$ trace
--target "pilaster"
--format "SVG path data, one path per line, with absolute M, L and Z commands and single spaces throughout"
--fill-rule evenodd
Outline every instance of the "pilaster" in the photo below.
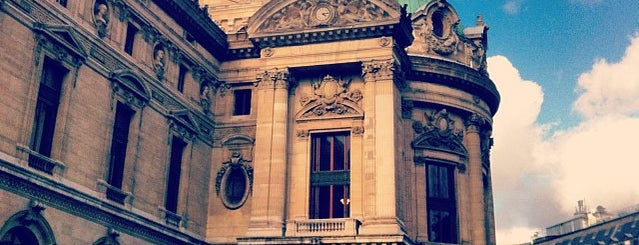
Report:
M 481 127 L 486 123 L 484 118 L 476 114 L 472 114 L 466 121 L 466 132 L 465 139 L 468 152 L 468 168 L 470 199 L 466 202 L 470 203 L 470 227 L 471 235 L 470 244 L 485 245 L 486 243 L 486 233 L 484 208 L 485 204 L 482 175 L 482 160 L 481 137 L 480 138 Z
M 256 84 L 257 88 L 258 107 L 256 121 L 255 160 L 254 169 L 255 173 L 253 198 L 249 228 L 246 236 L 251 237 L 278 237 L 283 235 L 284 227 L 285 195 L 286 181 L 287 125 L 289 73 L 287 69 L 276 69 L 263 71 L 258 74 Z
M 364 222 L 359 234 L 389 234 L 400 235 L 404 233 L 400 223 L 397 218 L 396 165 L 400 160 L 396 149 L 397 147 L 396 133 L 398 125 L 396 114 L 400 108 L 399 91 L 395 81 L 401 78 L 401 72 L 396 61 L 392 58 L 387 60 L 374 60 L 362 63 L 362 75 L 365 81 L 364 96 L 364 108 L 366 115 L 364 119 L 364 128 L 368 129 L 364 132 L 363 185 L 370 188 L 364 188 Z

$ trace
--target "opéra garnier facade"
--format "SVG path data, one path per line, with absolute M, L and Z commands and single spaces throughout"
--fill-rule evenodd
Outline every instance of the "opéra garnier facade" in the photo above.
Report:
M 486 71 L 487 26 L 480 17 L 464 29 L 454 8 L 445 0 L 430 0 L 408 5 L 392 0 L 183 1 L 157 0 L 28 1 L 4 0 L 0 2 L 0 68 L 9 89 L 0 91 L 0 113 L 10 116 L 0 121 L 0 242 L 10 244 L 452 244 L 495 244 L 490 158 L 492 119 L 498 108 L 500 96 Z

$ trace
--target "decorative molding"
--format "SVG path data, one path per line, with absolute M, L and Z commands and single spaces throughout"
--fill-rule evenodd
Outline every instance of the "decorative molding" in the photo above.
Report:
M 362 100 L 363 96 L 361 91 L 357 89 L 349 92 L 349 87 L 351 80 L 338 80 L 328 74 L 320 81 L 316 82 L 312 82 L 313 94 L 309 95 L 305 94 L 299 99 L 302 109 L 297 113 L 296 117 L 298 120 L 303 119 L 313 119 L 334 116 L 340 117 L 347 116 L 363 116 L 363 111 L 358 103 Z
M 450 116 L 446 109 L 444 109 L 438 112 L 424 113 L 426 121 L 426 125 L 424 125 L 419 121 L 414 121 L 412 127 L 417 136 L 415 140 L 411 143 L 414 149 L 426 149 L 449 152 L 457 154 L 461 156 L 466 157 L 468 153 L 463 143 L 463 130 L 455 128 L 455 122 Z
M 198 126 L 196 122 L 190 112 L 186 110 L 182 110 L 180 111 L 170 112 L 168 117 L 170 131 L 175 134 L 181 137 L 187 141 L 193 141 L 196 135 L 198 135 L 200 131 Z
M 353 135 L 355 137 L 362 137 L 364 134 L 365 130 L 363 126 L 356 126 L 351 128 L 351 135 Z
M 256 80 L 256 84 L 259 89 L 274 89 L 279 88 L 288 89 L 291 84 L 292 80 L 289 73 L 288 68 L 274 68 L 274 69 L 262 71 L 258 73 Z
M 305 129 L 299 129 L 301 130 L 297 130 L 296 133 L 297 138 L 303 140 L 307 140 L 309 135 L 309 130 Z
M 109 205 L 104 205 L 103 200 L 44 178 L 36 175 L 30 175 L 22 170 L 18 170 L 13 164 L 4 162 L 0 160 L 0 164 L 4 170 L 0 170 L 0 188 L 12 193 L 41 202 L 46 205 L 51 207 L 100 225 L 116 228 L 121 231 L 147 241 L 154 244 L 208 244 L 200 239 L 174 229 L 167 229 L 167 227 L 159 223 L 151 221 L 120 207 Z M 55 244 L 54 240 L 46 244 Z M 8 168 L 12 173 L 6 172 Z
M 386 79 L 393 79 L 394 74 L 399 67 L 393 58 L 385 60 L 374 60 L 362 62 L 362 77 L 364 77 L 366 82 L 379 80 Z
M 319 27 L 342 27 L 356 25 L 360 23 L 370 22 L 374 22 L 378 23 L 396 20 L 398 17 L 392 17 L 390 13 L 368 0 L 339 0 L 335 1 L 321 0 L 299 0 L 281 8 L 270 16 L 260 24 L 258 29 L 260 33 L 273 33 L 290 32 L 307 30 Z
M 237 151 L 233 151 L 228 161 L 224 162 L 219 170 L 216 175 L 215 190 L 216 188 L 216 195 L 221 198 L 222 202 L 226 208 L 231 209 L 236 209 L 241 207 L 246 201 L 249 195 L 253 188 L 253 169 L 250 165 L 251 160 L 244 159 L 241 153 Z M 243 196 L 240 200 L 232 201 L 234 200 L 227 200 L 226 193 L 220 194 L 225 188 L 229 180 L 229 175 L 234 171 L 239 171 L 243 174 L 246 179 L 246 183 L 245 190 Z

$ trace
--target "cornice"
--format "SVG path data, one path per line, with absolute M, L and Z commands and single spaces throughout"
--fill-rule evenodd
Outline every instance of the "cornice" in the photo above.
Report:
M 0 188 L 29 199 L 38 201 L 43 204 L 101 225 L 114 228 L 125 233 L 130 234 L 156 244 L 207 244 L 202 238 L 182 232 L 122 208 L 110 204 L 94 196 L 62 184 L 57 181 L 33 173 L 10 162 L 0 159 Z
M 433 83 L 437 83 L 455 88 L 460 89 L 478 96 L 484 100 L 489 106 L 491 115 L 495 115 L 498 109 L 500 100 L 500 95 L 493 81 L 487 76 L 471 68 L 464 65 L 444 60 L 417 56 L 408 56 L 412 64 L 412 69 L 407 75 L 408 80 L 429 82 Z
M 188 0 L 154 0 L 155 3 L 180 25 L 184 28 L 198 40 L 205 40 L 198 42 L 219 60 L 227 60 L 226 52 L 219 52 L 228 49 L 227 35 L 216 25 L 208 15 L 206 8 L 199 8 L 198 1 Z

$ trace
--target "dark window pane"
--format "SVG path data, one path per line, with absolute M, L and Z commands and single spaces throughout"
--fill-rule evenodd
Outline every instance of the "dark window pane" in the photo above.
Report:
M 239 204 L 243 199 L 247 187 L 246 184 L 246 176 L 241 168 L 231 168 L 226 181 L 225 190 L 226 200 L 232 204 L 235 205 Z
M 249 115 L 251 111 L 251 102 L 252 90 L 248 89 L 240 89 L 238 90 L 234 90 L 234 106 L 233 115 Z
M 116 104 L 116 112 L 112 137 L 111 150 L 110 155 L 111 153 L 107 182 L 112 186 L 118 188 L 122 188 L 124 169 L 130 124 L 134 111 L 127 106 L 119 102 Z
M 452 243 L 457 243 L 457 214 L 455 194 L 455 188 L 453 175 L 455 166 L 451 165 L 428 164 L 427 167 L 427 208 L 429 241 L 433 242 Z
M 133 53 L 134 44 L 135 40 L 135 35 L 137 34 L 138 30 L 133 24 L 129 23 L 128 22 L 127 29 L 125 43 L 124 50 L 127 54 L 132 55 Z
M 188 71 L 188 69 L 186 66 L 182 65 L 180 65 L 178 80 L 177 89 L 179 92 L 183 92 L 184 90 L 186 75 Z
M 45 156 L 50 157 L 53 141 L 54 134 L 62 83 L 69 70 L 45 56 L 36 105 L 35 111 L 34 122 L 31 141 L 31 149 Z
M 180 179 L 181 169 L 181 162 L 184 148 L 187 144 L 178 137 L 173 137 L 171 145 L 171 153 L 169 167 L 169 171 L 167 185 L 167 191 L 166 195 L 165 206 L 166 210 L 176 213 L 177 209 Z
M 350 193 L 349 194 L 350 179 L 349 166 L 348 162 L 350 157 L 349 132 L 339 132 L 337 133 L 321 133 L 312 135 L 311 146 L 312 151 L 311 162 L 311 174 L 310 217 L 314 219 L 337 218 L 344 218 L 349 217 Z

